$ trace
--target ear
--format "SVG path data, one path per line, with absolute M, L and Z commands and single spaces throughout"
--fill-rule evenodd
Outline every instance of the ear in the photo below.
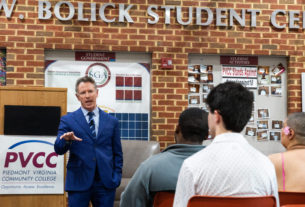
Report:
M 176 144 L 177 143 L 181 143 L 182 139 L 181 129 L 179 125 L 177 125 L 175 131 L 174 136 Z
M 80 101 L 79 95 L 76 93 L 75 95 L 78 100 Z
M 175 134 L 178 134 L 180 131 L 181 130 L 179 125 L 177 125 L 175 130 Z
M 288 139 L 291 140 L 293 139 L 295 135 L 295 131 L 294 130 L 290 128 L 289 131 L 290 131 L 288 135 Z
M 216 123 L 220 123 L 222 119 L 222 117 L 219 112 L 218 110 L 214 110 L 214 115 L 215 121 Z

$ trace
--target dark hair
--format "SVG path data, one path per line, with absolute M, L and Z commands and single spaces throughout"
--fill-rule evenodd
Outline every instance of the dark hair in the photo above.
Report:
M 92 77 L 86 76 L 85 76 L 80 78 L 76 81 L 75 88 L 75 92 L 78 93 L 78 87 L 80 83 L 85 82 L 89 82 L 93 84 L 96 90 L 97 87 L 95 81 Z
M 215 109 L 221 115 L 226 129 L 235 132 L 241 132 L 249 120 L 251 116 L 252 107 L 253 103 L 253 93 L 240 84 L 233 82 L 226 82 L 221 84 L 220 84 L 211 90 L 211 92 L 209 93 L 206 101 L 209 107 L 210 113 L 214 113 Z
M 199 108 L 188 108 L 181 113 L 179 119 L 179 126 L 184 139 L 193 142 L 201 142 L 208 137 L 208 113 L 205 111 Z

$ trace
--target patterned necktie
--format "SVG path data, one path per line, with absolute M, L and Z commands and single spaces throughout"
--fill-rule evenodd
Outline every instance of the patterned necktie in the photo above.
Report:
M 94 138 L 96 138 L 95 123 L 93 117 L 94 113 L 92 112 L 88 112 L 89 119 L 88 123 L 92 134 Z

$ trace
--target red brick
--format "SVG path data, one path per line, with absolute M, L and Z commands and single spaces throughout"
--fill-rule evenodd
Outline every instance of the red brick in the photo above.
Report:
M 24 67 L 22 68 L 17 68 L 17 72 L 24 73 L 30 72 L 34 72 L 34 68 Z
M 174 130 L 175 128 L 175 126 L 174 125 L 170 125 L 166 124 L 167 125 L 160 124 L 158 128 L 161 130 Z
M 162 141 L 160 142 L 165 141 L 167 142 L 168 141 L 174 141 L 174 138 L 172 137 L 164 136 L 166 137 L 162 136 L 159 136 L 159 141 Z M 160 146 L 161 146 L 161 145 L 160 144 Z M 164 147 L 165 147 L 165 146 L 164 145 Z
M 17 60 L 21 60 L 19 61 L 26 60 L 34 60 L 34 56 L 32 55 L 27 55 L 29 54 L 25 55 L 18 55 L 16 56 Z
M 174 89 L 163 88 L 159 88 L 158 91 L 159 94 L 164 94 L 162 93 L 167 94 L 173 94 L 174 93 Z
M 24 73 L 7 73 L 6 76 L 8 78 L 14 78 L 18 79 L 19 78 L 24 78 Z
M 23 24 L 8 24 L 8 29 L 14 29 L 18 30 L 19 29 L 20 30 L 25 29 L 25 25 Z
M 8 39 L 8 41 L 13 42 L 25 42 L 25 37 L 23 36 L 9 36 Z
M 174 101 L 165 100 L 163 101 L 159 100 L 158 103 L 158 105 L 165 105 L 165 106 L 169 105 L 173 105 L 174 103 Z
M 55 44 L 55 49 L 63 49 L 72 50 L 73 46 L 74 45 L 68 44 Z
M 173 118 L 175 114 L 171 112 L 160 112 L 158 113 L 160 118 Z
M 17 85 L 33 85 L 34 81 L 35 80 L 18 80 L 17 78 L 16 83 L 17 81 Z
M 165 85 L 169 88 L 182 88 L 183 84 L 182 86 L 182 83 L 168 83 Z

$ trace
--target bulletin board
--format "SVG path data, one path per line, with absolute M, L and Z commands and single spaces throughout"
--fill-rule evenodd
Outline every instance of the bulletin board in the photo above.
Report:
M 189 90 L 188 97 L 190 107 L 198 107 L 207 110 L 205 102 L 207 96 L 211 89 L 220 83 L 228 81 L 238 82 L 242 84 L 254 93 L 254 98 L 252 114 L 251 118 L 242 133 L 247 137 L 251 137 L 255 141 L 279 141 L 281 138 L 281 130 L 283 122 L 287 115 L 287 61 L 286 57 L 258 56 L 241 56 L 199 55 L 193 54 L 189 56 L 188 74 Z

